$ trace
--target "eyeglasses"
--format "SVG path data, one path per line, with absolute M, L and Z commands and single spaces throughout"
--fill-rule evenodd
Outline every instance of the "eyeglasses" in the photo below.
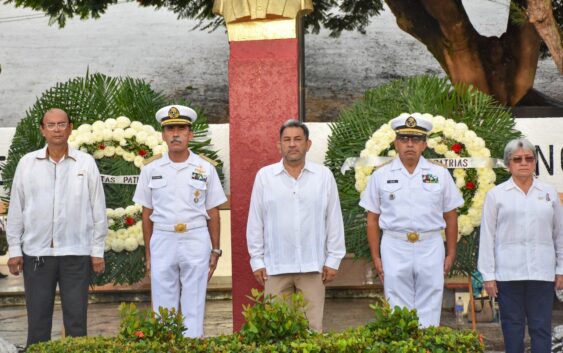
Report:
M 511 161 L 518 164 L 522 163 L 524 161 L 527 163 L 532 163 L 535 161 L 535 157 L 533 156 L 527 156 L 523 157 L 521 156 L 518 156 L 511 158 Z
M 422 142 L 426 140 L 424 136 L 418 136 L 402 135 L 398 135 L 396 138 L 396 140 L 402 142 L 402 143 L 406 143 L 410 140 L 413 143 L 418 143 Z
M 58 128 L 63 130 L 66 129 L 69 124 L 68 122 L 61 122 L 59 123 L 47 123 L 43 125 L 46 129 L 51 131 L 58 127 Z

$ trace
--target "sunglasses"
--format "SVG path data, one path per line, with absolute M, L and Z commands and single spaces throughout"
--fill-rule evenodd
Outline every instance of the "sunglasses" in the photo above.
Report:
M 531 156 L 527 156 L 523 157 L 522 156 L 519 156 L 511 158 L 511 161 L 518 164 L 522 163 L 524 161 L 527 163 L 532 163 L 535 161 L 535 157 Z

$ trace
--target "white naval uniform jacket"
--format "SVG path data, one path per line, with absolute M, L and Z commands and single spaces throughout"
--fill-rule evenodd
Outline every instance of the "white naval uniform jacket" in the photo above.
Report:
M 392 162 L 377 169 L 371 176 L 367 187 L 361 197 L 360 206 L 371 212 L 379 214 L 379 225 L 382 230 L 407 233 L 412 231 L 421 232 L 434 231 L 444 229 L 446 225 L 444 220 L 443 213 L 453 210 L 463 205 L 464 201 L 451 176 L 447 169 L 439 165 L 431 163 L 421 156 L 414 173 L 410 175 L 397 156 Z
M 218 206 L 227 201 L 218 176 L 214 166 L 191 151 L 186 161 L 179 163 L 175 163 L 170 160 L 167 153 L 160 158 L 145 166 L 142 170 L 133 200 L 145 207 L 153 210 L 150 218 L 153 223 L 172 224 L 186 223 L 189 231 L 191 223 L 204 221 L 210 219 L 207 210 Z

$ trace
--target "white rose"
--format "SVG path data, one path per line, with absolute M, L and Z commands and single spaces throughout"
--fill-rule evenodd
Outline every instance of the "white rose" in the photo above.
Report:
M 125 154 L 125 152 L 121 146 L 117 146 L 115 149 L 115 154 L 119 156 L 121 156 L 124 152 Z
M 144 165 L 144 158 L 141 156 L 136 156 L 134 159 L 134 165 L 140 168 Z
M 115 153 L 115 147 L 111 146 L 105 146 L 107 147 L 103 150 L 104 152 L 104 156 L 108 157 L 112 157 Z
M 442 154 L 442 155 L 448 151 L 448 150 L 447 146 L 443 144 L 438 144 L 434 149 L 437 154 Z
M 68 141 L 69 146 L 74 149 L 78 149 L 80 145 L 75 141 Z
M 390 157 L 395 157 L 397 154 L 395 150 L 389 150 L 387 155 Z
M 468 126 L 464 123 L 457 123 L 455 127 L 455 131 L 456 130 L 460 131 L 464 133 L 468 131 Z
M 128 142 L 127 144 L 127 140 L 123 139 L 119 141 L 119 145 L 123 147 L 127 146 Z
M 110 208 L 106 208 L 106 216 L 109 218 L 115 218 L 115 214 L 114 210 Z
M 111 118 L 107 119 L 105 121 L 106 128 L 110 128 L 108 129 L 113 130 L 115 127 L 117 123 L 117 121 L 115 119 Z
M 128 128 L 124 130 L 124 138 L 129 139 L 133 137 L 136 133 L 136 130 L 132 128 Z
M 466 172 L 465 170 L 460 168 L 455 168 L 453 172 L 453 176 L 456 178 L 465 178 L 466 174 Z
M 147 134 L 151 135 L 155 133 L 155 129 L 152 126 L 148 125 L 143 125 L 143 129 Z
M 158 141 L 156 137 L 152 136 L 149 136 L 146 140 L 146 144 L 149 148 L 153 149 L 152 148 L 158 145 Z
M 135 154 L 134 154 L 130 152 L 125 152 L 123 155 L 123 159 L 128 162 L 133 162 L 135 158 Z
M 124 128 L 128 127 L 131 123 L 130 119 L 124 116 L 121 116 L 116 119 L 116 127 L 124 129 Z
M 120 207 L 114 210 L 114 218 L 121 218 L 125 215 L 125 211 L 124 208 Z
M 127 238 L 128 234 L 127 235 L 127 230 L 122 228 L 117 230 L 116 235 L 117 237 L 123 239 Z
M 92 130 L 92 125 L 88 124 L 82 124 L 75 130 L 81 133 L 90 133 Z
M 101 134 L 103 137 L 104 141 L 110 141 L 112 138 L 112 134 L 113 134 L 111 129 L 107 129 L 106 127 L 101 133 Z
M 116 141 L 121 141 L 123 138 L 124 140 L 125 133 L 123 129 L 121 128 L 116 128 L 112 133 L 112 139 Z
M 140 144 L 144 144 L 148 136 L 148 134 L 144 131 L 139 131 L 135 136 L 136 141 Z
M 466 141 L 475 139 L 477 136 L 477 135 L 474 131 L 470 130 L 468 131 L 466 131 L 464 135 L 464 140 L 466 140 Z
M 444 153 L 444 157 L 449 158 L 459 158 L 459 155 L 454 152 L 455 151 L 449 150 Z
M 93 157 L 96 159 L 100 159 L 104 157 L 104 150 L 101 150 L 100 149 L 96 150 L 93 154 Z
M 114 226 L 115 225 L 115 221 L 114 220 L 110 218 L 109 220 L 108 218 L 107 224 L 108 222 L 108 227 Z
M 111 242 L 111 249 L 115 252 L 119 252 L 123 251 L 124 247 L 124 243 L 122 239 L 118 238 L 113 238 Z
M 137 239 L 129 237 L 131 238 L 126 238 L 124 242 L 124 247 L 126 251 L 133 251 L 137 249 L 139 244 L 138 245 Z
M 126 215 L 133 216 L 137 210 L 136 206 L 134 205 L 130 205 L 125 208 Z
M 92 129 L 94 132 L 99 131 L 103 131 L 101 130 L 105 129 L 105 125 L 103 121 L 97 120 L 99 121 L 95 121 L 92 125 Z
M 133 121 L 130 126 L 133 130 L 138 131 L 142 129 L 143 125 L 143 124 L 138 121 Z
M 158 145 L 154 147 L 153 146 L 152 151 L 154 155 L 163 153 L 163 149 L 162 145 Z
M 84 152 L 85 153 L 89 153 L 87 148 L 85 147 L 80 147 L 80 151 Z
M 465 186 L 465 179 L 463 178 L 456 178 L 455 181 L 455 183 L 458 189 L 460 189 Z

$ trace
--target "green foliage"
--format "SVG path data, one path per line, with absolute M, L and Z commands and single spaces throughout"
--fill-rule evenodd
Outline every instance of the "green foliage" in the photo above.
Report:
M 474 331 L 458 331 L 443 327 L 419 329 L 415 312 L 396 308 L 392 310 L 381 301 L 371 306 L 375 313 L 375 321 L 365 326 L 337 333 L 311 334 L 299 336 L 288 336 L 275 340 L 265 340 L 257 335 L 255 340 L 250 340 L 243 332 L 230 335 L 200 339 L 187 339 L 180 336 L 170 337 L 162 327 L 151 323 L 150 314 L 140 314 L 135 307 L 123 305 L 120 310 L 124 318 L 117 338 L 98 337 L 82 338 L 70 338 L 33 345 L 26 351 L 31 353 L 88 352 L 92 353 L 153 352 L 188 352 L 217 353 L 221 352 L 262 353 L 355 353 L 359 352 L 378 353 L 482 353 L 484 349 L 481 339 Z M 146 337 L 140 338 L 137 332 L 143 327 L 144 331 L 151 328 L 164 334 L 155 335 L 150 340 Z M 254 313 L 260 316 L 265 315 L 256 311 L 273 312 L 270 308 L 257 303 Z M 263 303 L 269 301 L 256 291 L 252 298 L 257 302 Z
M 452 85 L 448 80 L 429 76 L 420 76 L 405 79 L 395 80 L 387 84 L 368 90 L 362 99 L 348 109 L 342 111 L 337 122 L 331 125 L 332 134 L 329 138 L 325 163 L 335 175 L 341 203 L 346 232 L 346 249 L 361 258 L 371 258 L 366 237 L 366 219 L 364 210 L 358 205 L 360 195 L 355 188 L 355 174 L 353 169 L 342 175 L 341 166 L 348 157 L 357 157 L 365 147 L 365 143 L 380 126 L 404 112 L 417 112 L 443 116 L 465 124 L 486 142 L 492 156 L 502 158 L 505 145 L 508 141 L 521 135 L 514 128 L 515 123 L 514 118 L 509 110 L 495 102 L 492 97 L 462 85 Z M 452 273 L 469 275 L 476 268 L 476 249 L 475 245 L 478 229 L 461 241 L 457 258 Z M 500 169 L 495 169 L 497 176 L 497 183 L 506 180 L 508 173 Z M 424 154 L 428 159 L 436 156 L 428 149 Z
M 2 179 L 9 194 L 18 161 L 27 153 L 41 148 L 45 145 L 45 141 L 39 130 L 39 122 L 47 109 L 55 107 L 65 110 L 72 120 L 74 129 L 85 123 L 91 124 L 96 121 L 126 116 L 132 121 L 138 121 L 144 124 L 153 126 L 156 130 L 160 130 L 160 126 L 154 117 L 157 110 L 166 105 L 171 104 L 162 93 L 155 91 L 144 81 L 127 77 L 112 77 L 97 73 L 92 75 L 88 73 L 83 77 L 77 77 L 66 82 L 57 84 L 43 93 L 26 115 L 18 124 L 8 154 L 8 159 L 0 168 Z M 106 252 L 106 272 L 93 278 L 93 284 L 120 283 L 134 284 L 145 276 L 144 252 L 142 247 L 133 252 Z M 210 148 L 211 140 L 207 138 L 208 124 L 204 113 L 195 107 L 198 117 L 193 126 L 194 137 L 190 144 L 190 148 L 194 153 L 203 154 L 218 163 L 217 170 L 221 179 L 223 178 L 222 163 L 218 158 L 217 153 Z M 107 208 L 125 207 L 132 204 L 135 185 L 113 184 L 103 184 Z M 141 171 L 133 164 L 116 157 L 97 159 L 96 162 L 101 174 L 112 175 L 137 175 Z M 177 101 L 178 104 L 189 104 L 184 101 Z
M 183 332 L 187 329 L 184 325 L 182 315 L 173 308 L 169 310 L 160 306 L 159 312 L 155 314 L 150 308 L 143 310 L 139 310 L 135 304 L 131 303 L 130 304 L 122 303 L 119 308 L 120 315 L 122 319 L 119 330 L 119 338 L 125 341 L 143 341 L 174 342 L 183 338 Z
M 295 339 L 308 336 L 308 322 L 306 318 L 304 309 L 306 305 L 301 293 L 292 294 L 290 297 L 279 298 L 266 295 L 256 289 L 252 289 L 250 298 L 254 304 L 245 306 L 244 307 L 243 315 L 246 321 L 241 330 L 241 335 L 246 342 L 257 342 L 264 343 L 275 342 L 287 339 Z

